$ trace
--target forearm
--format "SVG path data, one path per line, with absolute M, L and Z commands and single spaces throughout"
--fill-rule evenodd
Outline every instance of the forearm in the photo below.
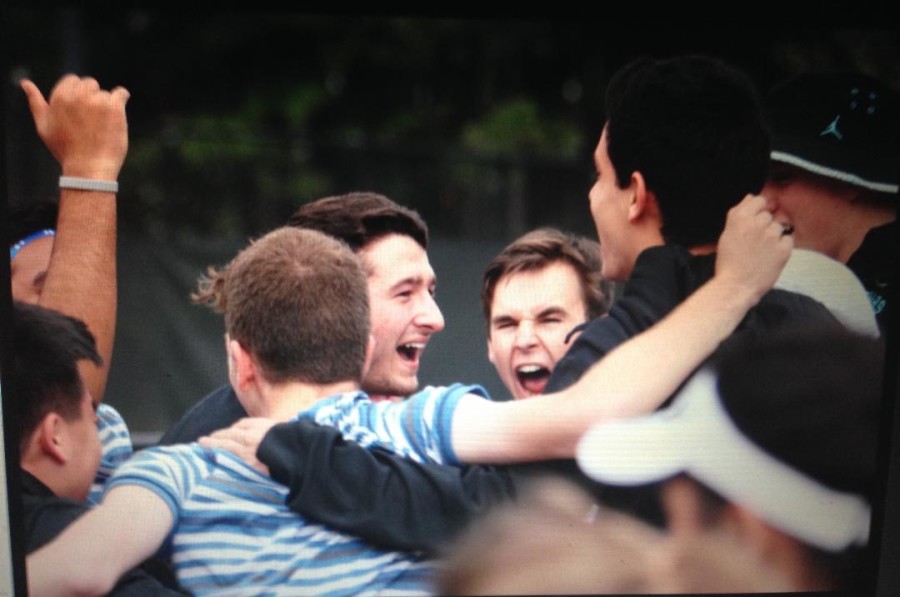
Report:
M 83 320 L 95 337 L 104 366 L 82 366 L 88 389 L 96 402 L 102 400 L 112 348 L 116 315 L 116 196 L 109 192 L 61 189 L 55 242 L 39 304 L 55 309 Z M 117 181 L 127 152 L 128 138 L 125 106 L 130 94 L 120 86 L 108 92 L 100 89 L 96 79 L 69 74 L 59 80 L 46 100 L 35 84 L 27 80 L 21 81 L 21 87 L 26 96 L 38 135 L 59 163 L 62 176 L 113 182 Z
M 652 411 L 663 403 L 695 368 L 700 365 L 735 328 L 759 298 L 756 293 L 714 277 L 656 325 L 617 347 L 590 368 L 581 379 L 567 390 L 513 403 L 490 403 L 463 399 L 456 410 L 453 425 L 453 446 L 460 460 L 466 462 L 506 462 L 572 457 L 577 440 L 592 425 L 603 420 L 632 416 Z
M 488 467 L 461 468 L 436 465 L 423 465 L 380 450 L 369 451 L 351 442 L 346 442 L 336 430 L 304 421 L 274 426 L 260 445 L 256 456 L 269 467 L 272 477 L 290 487 L 288 505 L 296 511 L 333 528 L 357 535 L 375 544 L 394 549 L 432 553 L 458 533 L 472 518 L 482 513 L 489 507 L 512 496 L 513 488 L 506 472 Z
M 83 359 L 79 364 L 80 370 L 95 402 L 102 401 L 111 359 L 115 332 L 117 305 L 116 256 L 116 196 L 111 193 L 62 189 L 60 195 L 60 203 L 54 248 L 39 304 L 60 311 L 84 321 L 96 339 L 98 352 L 103 359 L 103 364 L 98 366 Z
M 110 592 L 121 576 L 154 553 L 161 544 L 172 525 L 173 517 L 165 502 L 149 490 L 135 486 L 126 486 L 112 489 L 102 503 L 70 525 L 55 539 L 26 558 L 27 577 L 30 593 L 37 595 L 101 595 Z

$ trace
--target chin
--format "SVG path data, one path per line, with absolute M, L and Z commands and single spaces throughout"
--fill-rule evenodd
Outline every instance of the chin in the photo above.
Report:
M 411 378 L 413 379 L 392 380 L 387 384 L 387 388 L 383 393 L 391 395 L 406 397 L 416 392 L 419 388 L 419 384 L 417 378 Z

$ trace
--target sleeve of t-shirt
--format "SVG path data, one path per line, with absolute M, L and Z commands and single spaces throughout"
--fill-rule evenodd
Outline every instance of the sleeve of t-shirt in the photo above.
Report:
M 622 296 L 616 300 L 607 314 L 588 323 L 567 352 L 557 363 L 545 388 L 545 393 L 560 391 L 575 383 L 591 366 L 620 344 L 646 330 L 665 316 L 702 282 L 686 264 L 687 253 L 681 248 L 669 246 L 649 248 L 640 254 L 630 277 L 623 289 Z
M 287 503 L 291 509 L 332 528 L 356 535 L 385 548 L 433 554 L 456 535 L 466 524 L 495 504 L 514 496 L 514 487 L 505 469 L 485 466 L 460 467 L 418 463 L 378 448 L 366 449 L 344 439 L 338 430 L 318 425 L 308 419 L 274 426 L 264 438 L 257 451 L 257 457 L 268 466 L 273 479 L 289 487 Z
M 151 447 L 137 452 L 118 468 L 107 484 L 107 493 L 117 486 L 132 485 L 143 487 L 153 492 L 163 500 L 173 515 L 173 529 L 178 523 L 181 506 L 190 495 L 197 479 L 208 473 L 211 464 L 202 458 L 195 458 L 194 454 L 201 450 L 196 444 L 162 447 Z
M 401 402 L 373 402 L 363 394 L 345 394 L 335 399 L 322 400 L 300 416 L 305 419 L 338 429 L 345 438 L 368 448 L 378 447 L 420 462 L 429 462 L 443 464 L 459 464 L 452 446 L 452 419 L 457 404 L 464 395 L 474 395 L 487 400 L 488 394 L 481 386 L 456 384 L 447 387 L 427 387 Z
M 102 450 L 100 463 L 89 493 L 88 501 L 94 504 L 98 503 L 104 489 L 105 484 L 119 466 L 132 455 L 134 450 L 129 430 L 123 418 L 116 409 L 105 403 L 101 403 L 96 410 L 98 431 Z

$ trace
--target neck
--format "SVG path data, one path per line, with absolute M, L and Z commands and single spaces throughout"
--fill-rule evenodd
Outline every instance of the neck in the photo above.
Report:
M 294 417 L 297 413 L 307 409 L 323 398 L 339 393 L 359 390 L 359 383 L 352 381 L 346 381 L 327 384 L 316 384 L 289 381 L 276 384 L 265 383 L 254 392 L 255 397 L 238 394 L 239 398 L 250 416 L 269 418 L 278 421 L 286 421 Z
M 700 245 L 689 248 L 689 252 L 693 255 L 706 255 L 710 254 L 715 253 L 717 248 L 716 244 L 707 244 L 705 245 Z
M 859 210 L 857 218 L 849 222 L 844 219 L 846 232 L 843 238 L 844 242 L 837 244 L 830 256 L 841 262 L 846 264 L 853 255 L 861 246 L 867 234 L 873 229 L 887 224 L 896 220 L 896 212 L 890 209 L 873 208 L 866 210 Z

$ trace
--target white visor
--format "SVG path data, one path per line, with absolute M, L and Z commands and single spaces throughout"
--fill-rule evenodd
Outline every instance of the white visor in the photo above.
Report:
M 693 376 L 668 408 L 646 416 L 594 425 L 580 440 L 576 455 L 579 466 L 590 478 L 612 485 L 639 485 L 663 480 L 683 472 L 712 489 L 731 502 L 741 505 L 772 526 L 803 542 L 831 552 L 838 552 L 848 547 L 865 545 L 869 536 L 870 511 L 867 501 L 856 495 L 833 490 L 774 458 L 743 435 L 732 422 L 719 400 L 715 375 L 705 368 Z

